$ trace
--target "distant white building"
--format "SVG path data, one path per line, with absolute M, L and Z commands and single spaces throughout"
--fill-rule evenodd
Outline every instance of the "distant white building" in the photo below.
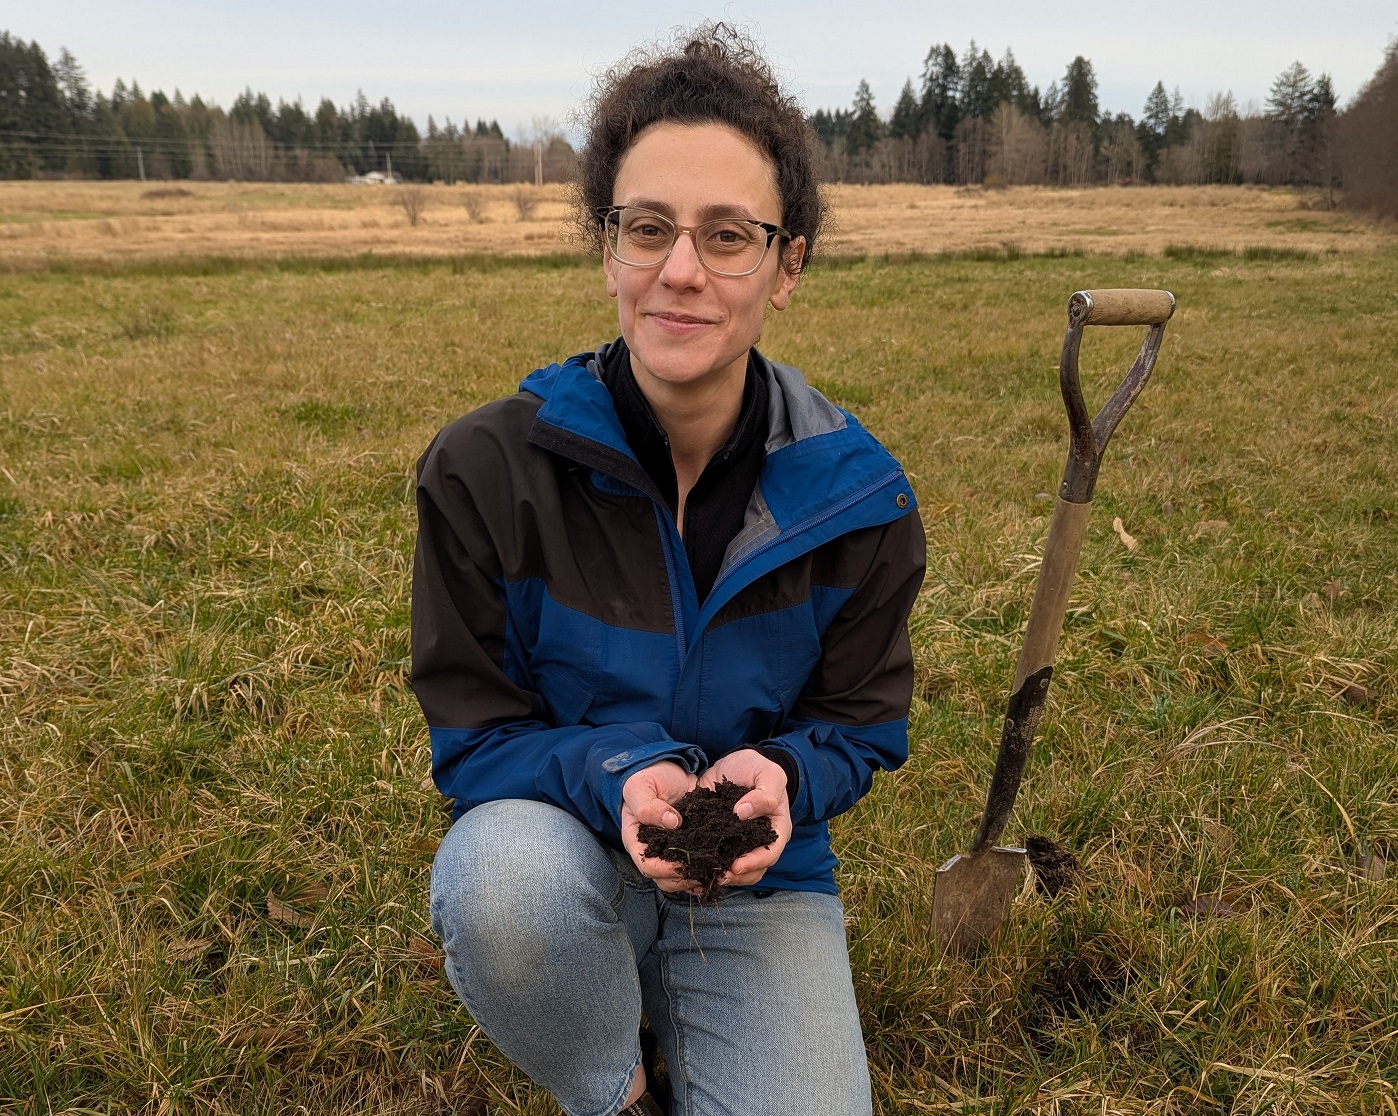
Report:
M 371 185 L 398 185 L 402 183 L 402 177 L 395 172 L 371 171 L 361 175 L 353 175 L 346 178 L 347 183 Z

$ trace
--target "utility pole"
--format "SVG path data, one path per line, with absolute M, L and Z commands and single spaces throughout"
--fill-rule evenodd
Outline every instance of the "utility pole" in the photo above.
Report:
M 142 149 L 137 145 L 136 151 L 138 162 L 138 170 L 140 181 L 145 182 L 146 178 L 144 169 Z
M 542 142 L 536 140 L 533 146 L 535 163 L 535 185 L 541 187 L 544 181 L 543 176 L 543 147 Z
M 391 153 L 386 153 L 386 176 L 391 183 L 393 176 L 391 162 Z

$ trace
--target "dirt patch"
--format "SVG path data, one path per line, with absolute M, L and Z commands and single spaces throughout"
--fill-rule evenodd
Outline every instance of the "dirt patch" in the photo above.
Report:
M 1042 835 L 1030 835 L 1025 840 L 1025 847 L 1029 861 L 1033 869 L 1036 885 L 1040 893 L 1052 898 L 1064 891 L 1074 890 L 1083 882 L 1084 876 L 1080 863 L 1074 854 L 1054 841 Z
M 739 856 L 756 848 L 770 846 L 777 836 L 767 816 L 741 820 L 732 810 L 748 788 L 724 779 L 713 790 L 697 787 L 674 804 L 682 819 L 680 827 L 672 830 L 650 825 L 639 826 L 638 835 L 648 857 L 668 860 L 680 866 L 683 877 L 703 886 L 700 902 L 717 902 L 720 891 L 718 880 Z
M 1064 1028 L 1073 1021 L 1097 1020 L 1120 1001 L 1128 986 L 1130 971 L 1124 962 L 1098 945 L 1087 943 L 1080 947 L 1063 951 L 1057 956 L 1045 960 L 1036 979 L 1032 982 L 1030 1003 L 1025 1022 L 1031 1045 L 1042 1053 L 1057 1043 Z

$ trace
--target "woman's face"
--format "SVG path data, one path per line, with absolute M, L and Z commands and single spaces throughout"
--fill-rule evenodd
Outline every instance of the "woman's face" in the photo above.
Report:
M 660 380 L 674 387 L 717 388 L 743 379 L 749 349 L 759 338 L 766 305 L 785 309 L 798 276 L 780 265 L 786 244 L 775 240 L 755 273 L 738 277 L 714 275 L 700 263 L 691 236 L 680 233 L 666 262 L 654 267 L 621 265 L 604 247 L 604 265 L 609 293 L 617 299 L 621 332 L 633 357 L 633 368 L 643 389 Z M 691 228 L 716 217 L 737 216 L 780 225 L 782 214 L 771 160 L 741 134 L 722 124 L 685 125 L 659 122 L 642 132 L 623 156 L 614 185 L 612 204 L 648 208 L 669 217 L 680 228 Z M 791 247 L 798 253 L 805 247 L 799 237 Z

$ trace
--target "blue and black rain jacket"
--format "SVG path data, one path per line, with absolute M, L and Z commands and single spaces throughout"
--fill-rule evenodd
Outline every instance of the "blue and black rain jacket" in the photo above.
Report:
M 632 772 L 668 759 L 696 774 L 733 749 L 755 745 L 785 751 L 797 769 L 793 837 L 761 886 L 835 892 L 827 823 L 867 793 L 875 770 L 896 768 L 905 760 L 913 671 L 906 621 L 924 573 L 925 541 L 910 485 L 898 463 L 856 420 L 806 384 L 798 371 L 753 355 L 768 389 L 768 441 L 759 480 L 711 591 L 700 605 L 673 517 L 630 449 L 592 353 L 531 373 L 514 396 L 486 405 L 441 430 L 418 464 L 419 527 L 412 598 L 412 684 L 430 727 L 434 781 L 460 814 L 483 802 L 512 797 L 545 801 L 572 813 L 618 849 L 622 785 Z

